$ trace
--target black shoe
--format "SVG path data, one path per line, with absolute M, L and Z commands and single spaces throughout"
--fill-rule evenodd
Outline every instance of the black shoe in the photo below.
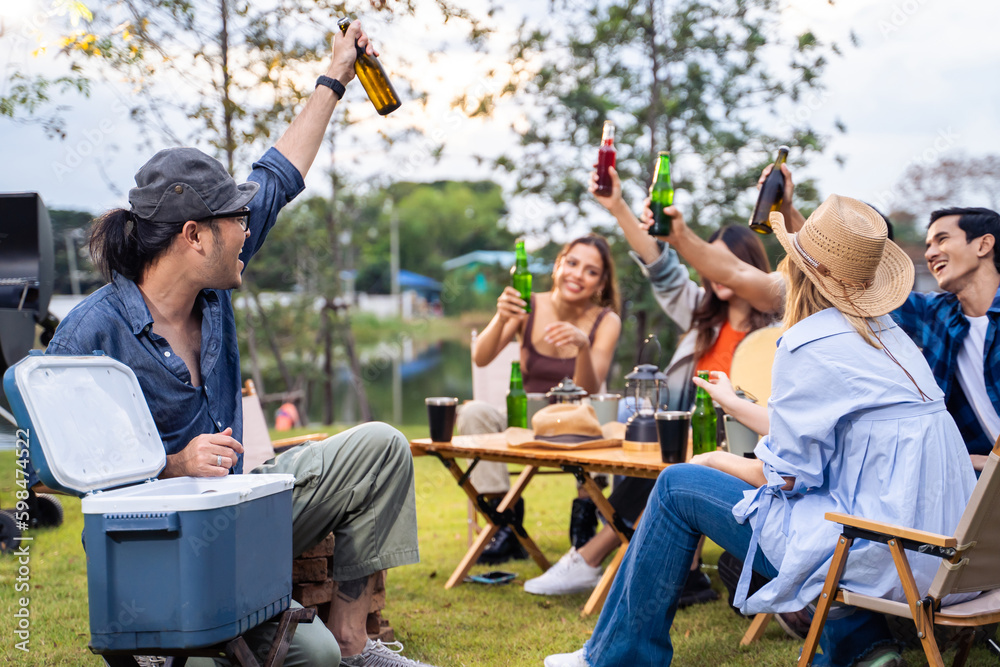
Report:
M 515 559 L 519 560 L 526 559 L 528 555 L 516 537 L 512 528 L 508 526 L 502 526 L 493 537 L 476 562 L 480 564 L 497 565 Z M 524 510 L 524 499 L 519 499 L 515 504 L 513 510 L 514 518 L 519 522 L 523 522 Z M 499 504 L 500 499 L 494 499 L 489 501 L 494 508 Z
M 573 500 L 572 504 L 570 528 L 570 544 L 578 550 L 595 536 L 597 525 L 597 508 L 592 499 L 580 497 Z
M 811 625 L 812 615 L 807 609 L 803 609 L 796 612 L 788 612 L 775 614 L 775 619 L 788 636 L 798 640 L 805 640 Z
M 497 565 L 513 559 L 521 560 L 526 559 L 528 554 L 521 545 L 510 527 L 504 526 L 499 529 L 477 560 L 477 564 Z
M 718 570 L 720 578 L 728 591 L 728 603 L 736 614 L 745 618 L 738 608 L 734 604 L 736 590 L 743 566 L 743 562 L 726 550 L 721 555 L 718 561 Z M 752 573 L 747 597 L 751 596 L 767 583 L 768 579 L 755 571 Z
M 700 570 L 701 561 L 699 559 L 699 568 L 694 570 L 689 571 L 684 587 L 678 601 L 678 608 L 683 608 L 697 604 L 713 601 L 719 598 L 718 593 L 711 588 L 711 582 L 708 576 Z

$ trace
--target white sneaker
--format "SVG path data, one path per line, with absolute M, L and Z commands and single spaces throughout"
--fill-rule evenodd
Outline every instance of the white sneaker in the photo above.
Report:
M 601 579 L 602 571 L 600 567 L 591 567 L 575 549 L 571 548 L 569 552 L 562 556 L 557 563 L 542 575 L 524 582 L 524 590 L 529 593 L 540 595 L 562 595 L 589 591 L 593 589 Z
M 568 654 L 557 654 L 546 657 L 544 661 L 544 667 L 590 667 L 585 657 L 585 650 L 582 648 L 575 652 Z
M 403 648 L 403 644 L 399 642 L 384 643 L 380 640 L 373 641 L 369 638 L 362 653 L 364 667 L 394 667 L 398 666 L 413 667 L 434 667 L 428 664 L 409 659 L 401 655 Z

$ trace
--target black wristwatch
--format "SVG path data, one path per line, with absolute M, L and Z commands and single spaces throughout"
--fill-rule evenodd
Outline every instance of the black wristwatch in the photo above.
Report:
M 324 75 L 317 77 L 316 86 L 325 86 L 331 89 L 338 99 L 342 99 L 346 89 L 344 85 L 340 81 Z

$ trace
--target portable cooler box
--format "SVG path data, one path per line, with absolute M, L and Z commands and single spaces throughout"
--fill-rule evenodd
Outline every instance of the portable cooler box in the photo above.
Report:
M 34 353 L 6 371 L 3 385 L 21 430 L 27 431 L 31 462 L 45 485 L 83 498 L 84 537 L 87 560 L 91 645 L 94 650 L 203 647 L 231 639 L 289 607 L 291 597 L 291 490 L 295 479 L 290 475 L 231 475 L 224 477 L 155 479 L 166 463 L 164 448 L 136 377 L 127 366 L 100 353 L 87 357 L 48 356 Z

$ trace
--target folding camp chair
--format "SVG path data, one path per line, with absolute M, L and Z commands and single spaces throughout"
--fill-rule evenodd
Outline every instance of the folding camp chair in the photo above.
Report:
M 959 667 L 965 663 L 972 643 L 974 627 L 1000 621 L 1000 474 L 1000 438 L 994 447 L 953 536 L 947 536 L 909 529 L 838 513 L 827 513 L 826 518 L 843 526 L 833 558 L 798 665 L 804 667 L 811 665 L 823 627 L 832 604 L 836 602 L 913 620 L 929 665 L 943 666 L 943 660 L 935 638 L 934 627 L 943 626 L 965 628 L 953 665 Z M 905 603 L 853 593 L 839 585 L 854 539 L 873 540 L 887 544 L 906 596 Z M 918 590 L 907 559 L 906 550 L 937 556 L 943 560 L 926 593 Z M 949 594 L 979 592 L 978 596 L 966 602 L 943 606 L 942 599 Z

